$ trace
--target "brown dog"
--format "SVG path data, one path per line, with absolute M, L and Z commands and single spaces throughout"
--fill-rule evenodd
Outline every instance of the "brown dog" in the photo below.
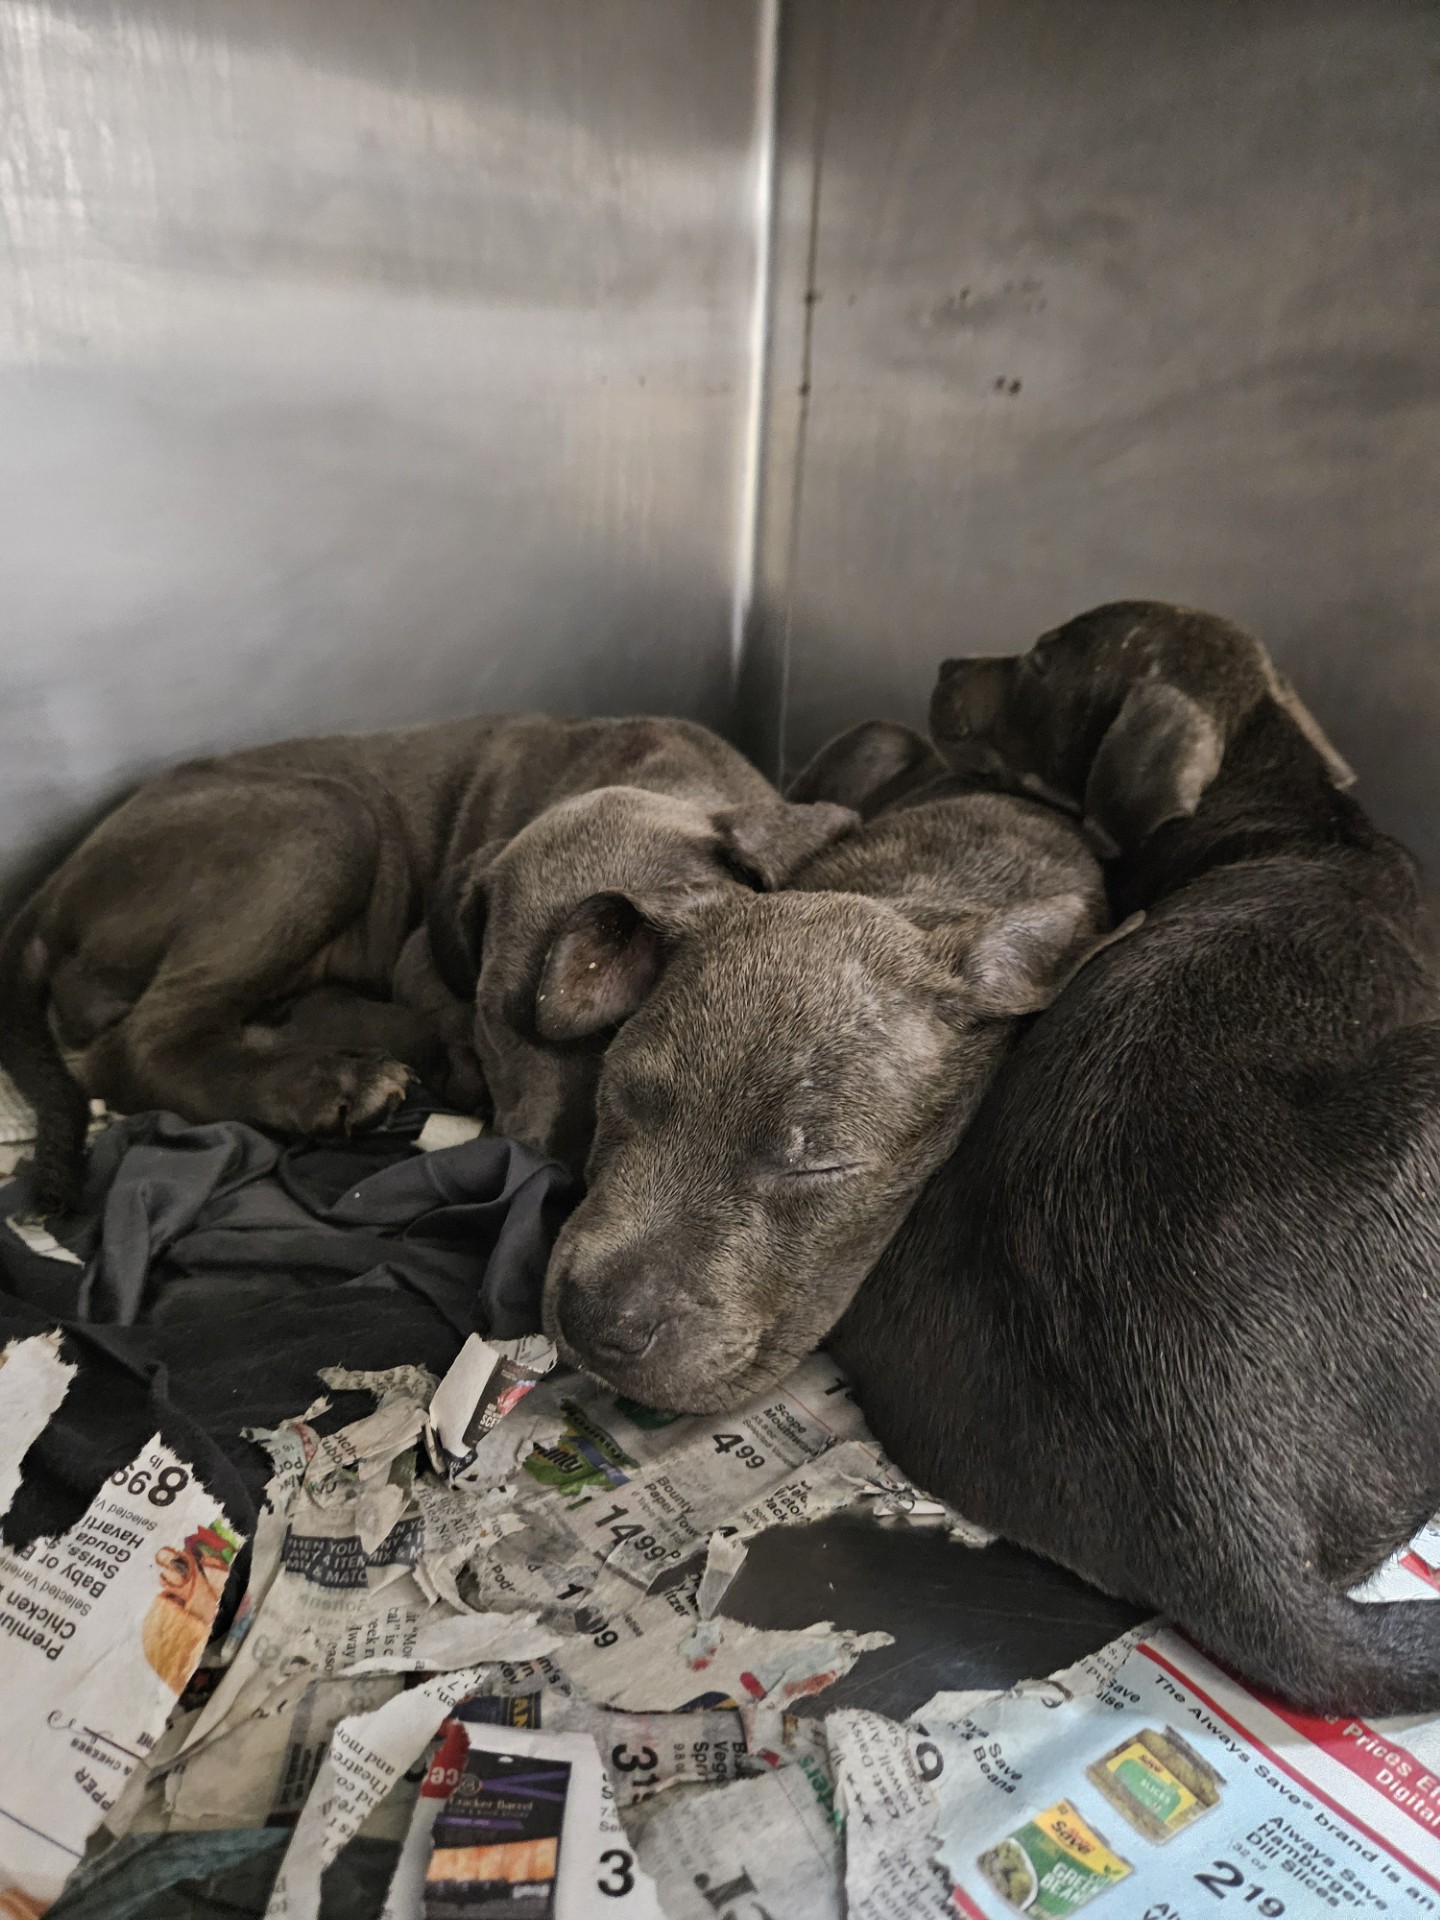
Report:
M 527 1040 L 572 1041 L 604 1030 L 608 1005 L 537 1027 L 534 1002 L 552 930 L 595 887 L 622 883 L 647 902 L 763 886 L 854 820 L 840 809 L 792 806 L 719 737 L 692 723 L 654 719 L 569 721 L 532 717 L 464 720 L 388 733 L 300 740 L 184 765 L 149 783 L 105 820 L 22 907 L 0 943 L 0 1061 L 39 1110 L 36 1180 L 41 1205 L 53 1209 L 76 1195 L 87 1093 L 127 1111 L 160 1106 L 197 1121 L 233 1117 L 298 1135 L 344 1131 L 375 1120 L 402 1095 L 411 1073 L 440 1067 L 445 1049 L 424 1001 L 410 1008 L 390 1000 L 394 968 L 442 875 L 460 869 L 445 891 L 474 898 L 481 877 L 497 906 L 483 954 L 505 1002 L 478 1032 L 483 1066 L 498 1068 L 497 1119 L 548 1152 L 584 1139 L 594 1063 L 578 1055 L 550 1064 L 543 1107 L 515 1108 L 502 1024 L 513 1016 Z

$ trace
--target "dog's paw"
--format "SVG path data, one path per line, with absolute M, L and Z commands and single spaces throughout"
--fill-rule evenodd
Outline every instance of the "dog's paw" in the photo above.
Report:
M 296 1063 L 286 1090 L 284 1117 L 278 1121 L 284 1130 L 304 1135 L 347 1135 L 378 1123 L 403 1101 L 414 1077 L 406 1066 L 382 1053 L 366 1051 L 332 1051 Z

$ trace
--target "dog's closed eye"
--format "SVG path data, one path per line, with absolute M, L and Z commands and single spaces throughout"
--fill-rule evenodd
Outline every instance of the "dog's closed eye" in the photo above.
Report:
M 862 1170 L 866 1163 L 848 1156 L 843 1151 L 810 1137 L 804 1125 L 792 1125 L 785 1143 L 762 1157 L 761 1166 L 766 1174 L 783 1182 L 834 1180 Z
M 858 1161 L 833 1161 L 783 1169 L 781 1178 L 792 1181 L 835 1180 L 864 1170 L 866 1163 Z
M 758 1164 L 763 1176 L 782 1184 L 834 1181 L 865 1170 L 868 1163 L 836 1152 L 824 1152 L 812 1148 L 799 1155 L 793 1149 L 763 1155 Z

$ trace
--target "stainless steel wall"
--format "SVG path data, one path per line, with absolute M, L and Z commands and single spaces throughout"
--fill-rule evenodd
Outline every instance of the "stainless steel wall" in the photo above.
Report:
M 876 711 L 917 718 L 943 653 L 1011 650 L 1070 613 L 1114 596 L 1152 595 L 1216 608 L 1260 631 L 1356 767 L 1372 810 L 1440 867 L 1440 17 L 1431 0 L 806 0 L 792 0 L 782 43 L 772 404 L 753 650 L 751 741 L 796 763 L 835 728 Z
M 0 846 L 10 859 L 134 777 L 188 753 L 308 730 L 386 725 L 482 708 L 664 709 L 721 718 L 730 698 L 732 601 L 744 514 L 756 259 L 756 110 L 762 7 L 734 0 L 0 0 Z
M 673 709 L 724 721 L 772 768 L 869 712 L 917 716 L 942 653 L 1015 647 L 1066 614 L 1114 594 L 1157 594 L 1223 609 L 1260 629 L 1360 771 L 1370 805 L 1440 867 L 1440 552 L 1436 464 L 1440 363 L 1440 18 L 1430 0 L 403 0 L 0 0 L 0 872 L 138 775 L 185 754 L 308 729 L 392 724 L 473 708 Z M 773 117 L 765 65 L 777 6 L 781 33 Z

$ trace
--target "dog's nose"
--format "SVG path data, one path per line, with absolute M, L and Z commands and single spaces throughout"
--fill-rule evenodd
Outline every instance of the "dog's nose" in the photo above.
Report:
M 570 1274 L 561 1283 L 555 1307 L 556 1324 L 566 1344 L 576 1353 L 591 1359 L 634 1360 L 649 1350 L 664 1323 L 671 1317 L 660 1283 L 644 1280 L 611 1287 L 581 1287 Z

